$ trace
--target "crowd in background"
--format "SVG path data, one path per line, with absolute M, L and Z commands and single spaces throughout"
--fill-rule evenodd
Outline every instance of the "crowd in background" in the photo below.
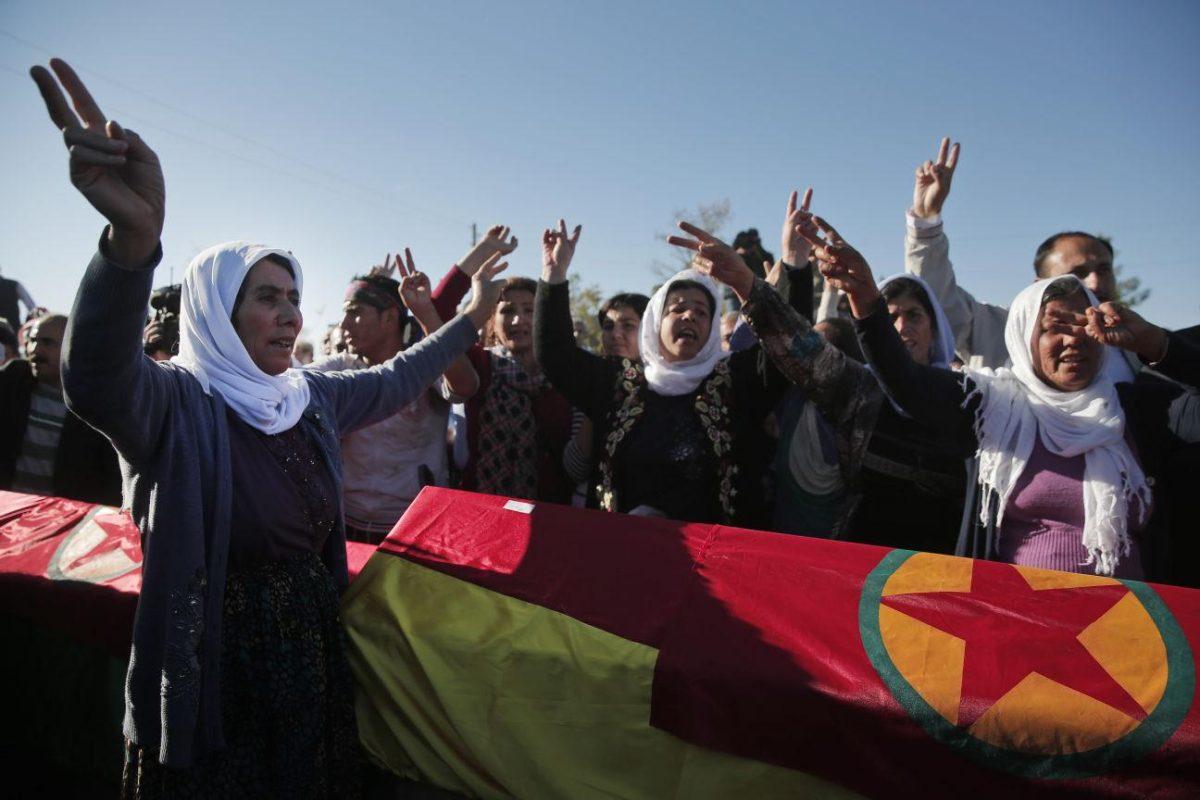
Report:
M 863 256 L 812 209 L 812 192 L 792 193 L 783 212 L 778 259 L 750 229 L 728 244 L 685 221 L 669 243 L 692 252 L 691 266 L 658 285 L 629 286 L 600 307 L 601 348 L 581 347 L 566 276 L 583 231 L 560 220 L 540 236 L 541 276 L 496 278 L 519 241 L 506 226 L 494 226 L 434 283 L 408 250 L 348 279 L 340 321 L 315 346 L 301 340 L 302 271 L 291 252 L 239 242 L 215 246 L 194 258 L 182 285 L 150 291 L 165 203 L 157 157 L 137 135 L 106 119 L 69 66 L 53 63 L 74 112 L 48 70 L 34 69 L 52 119 L 68 139 L 75 185 L 110 222 L 69 317 L 35 308 L 27 293 L 3 284 L 3 344 L 0 487 L 131 507 L 145 538 L 145 577 L 129 683 L 127 784 L 147 796 L 189 786 L 243 787 L 281 779 L 249 756 L 264 723 L 235 698 L 261 678 L 228 660 L 237 647 L 268 657 L 274 640 L 251 609 L 275 601 L 306 623 L 315 649 L 336 648 L 336 591 L 345 583 L 344 539 L 379 543 L 424 486 L 447 486 L 537 501 L 985 558 L 1030 566 L 1200 586 L 1194 479 L 1200 436 L 1200 342 L 1195 329 L 1168 332 L 1119 302 L 1110 242 L 1083 231 L 1058 232 L 1030 246 L 1029 285 L 1005 306 L 981 302 L 956 281 L 943 214 L 961 150 L 947 140 L 917 171 L 903 239 L 905 272 L 878 281 Z M 344 658 L 296 667 L 324 688 L 312 702 L 326 711 L 298 719 L 327 731 L 286 761 L 305 779 L 336 773 L 354 758 L 333 742 L 347 727 Z M 213 637 L 200 665 L 174 663 L 174 653 L 198 642 L 163 624 L 182 596 L 199 619 L 224 619 L 193 637 Z M 157 677 L 176 669 L 196 680 L 192 697 L 160 696 Z

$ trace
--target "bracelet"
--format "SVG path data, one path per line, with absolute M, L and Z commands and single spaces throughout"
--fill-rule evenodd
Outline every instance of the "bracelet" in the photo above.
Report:
M 1169 349 L 1170 339 L 1169 333 L 1164 330 L 1164 345 L 1161 353 L 1158 358 L 1148 363 L 1150 366 L 1155 367 L 1160 364 L 1165 360 Z

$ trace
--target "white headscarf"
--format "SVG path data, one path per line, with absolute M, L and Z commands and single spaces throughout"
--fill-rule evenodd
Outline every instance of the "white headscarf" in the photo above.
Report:
M 302 273 L 298 261 L 287 251 L 244 242 L 229 242 L 209 248 L 197 255 L 188 266 L 182 285 L 179 354 L 171 360 L 193 374 L 210 396 L 214 389 L 244 422 L 268 434 L 277 434 L 294 426 L 309 403 L 309 387 L 300 369 L 290 369 L 277 376 L 269 375 L 254 364 L 233 326 L 232 313 L 239 290 L 252 266 L 267 256 L 280 256 L 291 265 L 297 291 L 302 292 Z
M 652 296 L 641 321 L 639 336 L 645 376 L 651 389 L 661 395 L 676 396 L 691 393 L 710 375 L 718 362 L 730 354 L 722 350 L 717 308 L 713 312 L 708 340 L 694 358 L 681 362 L 669 362 L 663 357 L 660 329 L 669 288 L 675 282 L 684 280 L 697 282 L 708 290 L 715 304 L 719 304 L 720 292 L 715 281 L 694 269 L 687 269 L 679 272 L 663 284 Z
M 1144 474 L 1124 438 L 1125 418 L 1115 387 L 1125 365 L 1117 353 L 1104 346 L 1100 370 L 1090 386 L 1070 393 L 1051 388 L 1034 374 L 1032 340 L 1041 315 L 1042 298 L 1047 288 L 1059 278 L 1038 280 L 1018 294 L 1010 308 L 1004 335 L 1012 367 L 967 371 L 983 399 L 976 419 L 980 485 L 984 489 L 980 520 L 987 524 L 995 491 L 997 527 L 1001 524 L 1008 501 L 1031 455 L 1037 434 L 1048 451 L 1063 457 L 1085 456 L 1083 495 L 1085 518 L 1082 541 L 1097 574 L 1112 575 L 1121 556 L 1129 554 L 1130 540 L 1127 525 L 1131 502 L 1135 497 L 1142 522 L 1149 512 L 1152 497 Z M 1098 305 L 1095 296 L 1080 283 L 1092 306 Z

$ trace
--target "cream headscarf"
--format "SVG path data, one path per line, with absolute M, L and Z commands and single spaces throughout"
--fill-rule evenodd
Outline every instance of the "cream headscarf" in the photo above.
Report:
M 1062 457 L 1085 456 L 1083 495 L 1085 518 L 1082 541 L 1097 574 L 1112 575 L 1121 556 L 1129 554 L 1130 539 L 1127 527 L 1131 501 L 1136 500 L 1141 522 L 1149 512 L 1152 497 L 1143 472 L 1124 439 L 1125 417 L 1114 385 L 1123 373 L 1121 355 L 1104 346 L 1101 367 L 1093 382 L 1083 390 L 1072 392 L 1059 391 L 1042 382 L 1033 371 L 1032 336 L 1040 321 L 1043 293 L 1055 280 L 1079 280 L 1073 276 L 1062 278 L 1038 280 L 1018 294 L 1009 310 L 1005 336 L 1012 367 L 967 371 L 982 399 L 976 419 L 980 484 L 984 490 L 980 521 L 987 523 L 995 493 L 997 528 L 1001 524 L 1008 501 L 1033 451 L 1035 434 L 1049 451 Z M 1095 296 L 1080 283 L 1092 306 L 1098 305 Z
M 214 389 L 244 422 L 268 434 L 277 434 L 294 426 L 309 403 L 309 387 L 301 370 L 292 368 L 277 376 L 268 375 L 253 363 L 232 323 L 232 313 L 239 290 L 251 267 L 263 258 L 273 255 L 282 257 L 291 265 L 297 291 L 302 291 L 303 281 L 300 265 L 288 251 L 242 242 L 229 242 L 209 248 L 197 255 L 188 266 L 182 286 L 179 354 L 171 360 L 193 374 L 210 396 Z
M 639 334 L 644 373 L 650 388 L 661 395 L 676 396 L 691 393 L 710 375 L 718 362 L 730 354 L 722 350 L 718 310 L 721 295 L 715 280 L 693 269 L 687 269 L 677 273 L 662 285 L 652 296 L 642 319 Z M 681 280 L 693 281 L 705 287 L 713 298 L 715 306 L 708 339 L 696 357 L 683 362 L 669 362 L 663 357 L 660 329 L 669 288 L 674 283 Z

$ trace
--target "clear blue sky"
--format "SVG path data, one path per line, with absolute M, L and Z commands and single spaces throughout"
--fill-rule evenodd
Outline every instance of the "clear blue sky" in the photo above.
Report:
M 169 194 L 161 284 L 203 246 L 241 237 L 293 249 L 305 268 L 308 327 L 335 318 L 346 279 L 407 244 L 435 280 L 466 248 L 471 224 L 509 223 L 522 239 L 511 272 L 537 275 L 539 231 L 560 216 L 585 225 L 574 271 L 608 291 L 645 290 L 654 282 L 651 263 L 669 256 L 655 235 L 669 227 L 674 210 L 729 197 L 734 213 L 727 232 L 756 225 L 773 252 L 788 190 L 812 184 L 816 208 L 866 254 L 880 276 L 902 267 L 903 213 L 911 199 L 912 171 L 944 133 L 963 141 L 962 160 L 945 216 L 960 280 L 981 299 L 1005 303 L 1030 279 L 1032 250 L 1051 232 L 1075 227 L 1113 235 L 1121 264 L 1153 291 L 1143 311 L 1171 328 L 1200 322 L 1200 264 L 1195 243 L 1200 197 L 1200 3 L 912 3 L 443 3 L 88 2 L 8 0 L 0 5 L 0 149 L 4 154 L 0 209 L 0 269 L 25 283 L 40 303 L 66 310 L 102 223 L 67 181 L 65 152 L 26 70 L 56 54 L 76 66 L 108 115 L 141 133 L 163 158 Z

